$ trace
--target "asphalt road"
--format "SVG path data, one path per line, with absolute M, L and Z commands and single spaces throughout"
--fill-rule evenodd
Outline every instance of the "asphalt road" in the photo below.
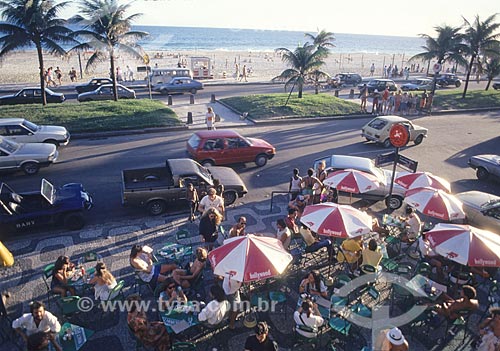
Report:
M 133 135 L 95 139 L 72 140 L 68 146 L 61 148 L 59 161 L 54 165 L 42 169 L 36 176 L 26 176 L 20 173 L 2 175 L 2 180 L 21 192 L 39 189 L 41 177 L 60 185 L 71 182 L 81 182 L 94 197 L 95 207 L 90 214 L 89 223 L 98 224 L 113 220 L 148 216 L 143 210 L 122 208 L 120 194 L 121 170 L 161 165 L 168 158 L 186 157 L 185 142 L 192 132 L 183 132 Z M 271 126 L 251 127 L 238 129 L 243 135 L 265 138 L 277 148 L 277 156 L 261 169 L 252 164 L 238 165 L 234 167 L 248 187 L 250 193 L 239 202 L 269 204 L 270 193 L 275 190 L 287 190 L 291 169 L 298 167 L 303 175 L 316 158 L 335 153 L 373 158 L 378 154 L 389 151 L 372 143 L 364 142 L 360 135 L 360 129 L 369 118 L 339 121 L 308 122 L 292 124 L 286 123 Z M 430 171 L 451 181 L 453 192 L 480 190 L 500 195 L 500 183 L 491 181 L 481 182 L 476 179 L 474 170 L 467 167 L 467 159 L 474 154 L 497 153 L 500 148 L 500 111 L 491 113 L 436 116 L 417 118 L 414 122 L 429 129 L 429 137 L 419 146 L 408 146 L 401 153 L 419 162 L 418 170 Z

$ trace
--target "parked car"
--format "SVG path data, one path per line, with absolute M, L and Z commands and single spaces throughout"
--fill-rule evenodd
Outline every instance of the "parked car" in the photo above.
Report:
M 109 100 L 113 100 L 114 97 L 113 86 L 112 84 L 107 84 L 101 86 L 93 91 L 83 93 L 78 95 L 78 101 L 83 102 L 94 101 Z M 117 84 L 118 99 L 135 99 L 136 97 L 135 91 L 128 88 L 120 84 Z
M 492 87 L 494 88 L 492 89 L 499 90 L 500 88 L 500 82 L 497 82 L 493 83 Z
M 80 229 L 85 225 L 84 212 L 92 209 L 93 201 L 89 193 L 85 191 L 82 184 L 78 183 L 70 183 L 58 188 L 45 179 L 42 179 L 40 191 L 30 192 L 17 192 L 5 183 L 0 183 L 0 235 L 5 236 L 11 235 L 17 231 L 29 229 L 43 225 L 56 224 L 62 224 L 66 228 L 72 230 Z
M 492 176 L 500 179 L 500 155 L 486 154 L 481 155 L 477 155 L 472 157 L 468 160 L 468 166 L 476 170 L 476 175 L 479 180 L 485 180 Z
M 92 78 L 88 83 L 81 85 L 76 86 L 76 90 L 78 94 L 79 94 L 96 90 L 98 88 L 103 85 L 111 84 L 114 82 L 109 78 Z
M 65 127 L 61 126 L 42 125 L 38 125 L 22 118 L 2 118 L 0 121 L 0 136 L 12 141 L 24 143 L 50 143 L 57 146 L 62 145 L 68 145 L 70 138 L 70 134 Z
M 40 88 L 32 87 L 22 89 L 14 95 L 8 95 L 0 97 L 0 105 L 28 104 L 38 103 L 42 103 L 42 96 Z M 50 88 L 45 88 L 46 95 L 46 99 L 48 103 L 61 103 L 66 100 L 64 94 L 60 93 L 56 93 L 49 89 Z
M 478 191 L 469 191 L 456 194 L 456 197 L 463 203 L 463 207 L 468 223 L 477 227 L 489 230 L 500 235 L 500 197 L 490 194 Z
M 232 130 L 206 130 L 196 132 L 190 137 L 186 144 L 187 150 L 191 157 L 205 166 L 222 165 L 249 162 L 253 162 L 260 167 L 264 166 L 267 162 L 275 156 L 276 151 L 273 145 L 261 139 L 245 137 Z
M 158 84 L 153 87 L 153 90 L 162 94 L 165 95 L 173 93 L 186 93 L 188 92 L 192 94 L 196 94 L 198 90 L 202 90 L 204 85 L 200 82 L 189 77 L 174 77 L 167 83 Z
M 361 75 L 354 73 L 340 73 L 335 76 L 335 77 L 340 83 L 340 85 L 351 85 L 355 87 L 357 85 L 362 82 L 362 78 Z
M 422 79 L 418 79 L 414 82 L 408 83 L 401 85 L 401 90 L 406 91 L 418 91 L 429 90 L 429 92 L 432 88 L 433 81 L 434 80 L 425 78 L 420 78 Z
M 377 201 L 384 201 L 387 207 L 389 207 L 394 211 L 402 206 L 405 195 L 406 189 L 395 183 L 390 202 L 388 197 L 389 193 L 392 174 L 392 171 L 377 167 L 373 161 L 367 158 L 353 156 L 339 155 L 332 155 L 316 159 L 313 164 L 313 169 L 317 169 L 320 161 L 325 161 L 326 166 L 326 170 L 328 174 L 335 171 L 347 169 L 353 169 L 369 173 L 376 177 L 380 183 L 380 187 L 368 192 L 360 194 L 354 194 L 348 195 L 353 197 Z M 398 172 L 396 172 L 396 177 L 398 176 Z
M 58 154 L 56 146 L 52 144 L 28 143 L 17 143 L 0 137 L 0 170 L 21 170 L 28 175 L 33 175 L 37 173 L 40 167 L 44 167 L 48 166 L 57 160 Z
M 374 141 L 381 144 L 385 147 L 389 147 L 393 144 L 390 143 L 389 136 L 390 130 L 395 123 L 400 123 L 407 127 L 409 134 L 409 141 L 413 141 L 415 145 L 419 145 L 427 135 L 428 129 L 414 124 L 406 118 L 388 115 L 389 116 L 380 116 L 373 119 L 364 126 L 362 127 L 361 134 L 367 141 Z
M 394 81 L 390 79 L 374 79 L 367 83 L 366 85 L 368 89 L 369 93 L 373 93 L 376 89 L 380 92 L 384 91 L 386 87 L 389 87 L 389 91 L 397 91 L 398 87 Z M 361 84 L 357 86 L 359 90 L 363 89 L 364 85 L 365 84 Z
M 450 73 L 441 73 L 436 79 L 436 83 L 438 86 L 445 87 L 450 85 L 454 85 L 456 87 L 460 87 L 463 81 L 454 74 Z

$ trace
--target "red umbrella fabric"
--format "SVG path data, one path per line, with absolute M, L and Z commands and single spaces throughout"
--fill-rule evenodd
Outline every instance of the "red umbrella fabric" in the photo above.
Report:
M 440 177 L 428 172 L 417 172 L 413 173 L 409 173 L 400 175 L 395 179 L 395 183 L 396 183 L 407 189 L 412 189 L 422 187 L 428 187 L 442 190 L 448 193 L 451 193 L 451 188 L 450 183 L 446 180 Z
M 415 188 L 406 192 L 404 201 L 409 205 L 415 208 L 420 212 L 426 215 L 443 220 L 447 221 L 466 218 L 462 206 L 462 204 L 456 197 L 441 190 L 437 190 L 432 188 Z
M 376 189 L 380 186 L 380 182 L 378 178 L 373 175 L 369 173 L 352 169 L 347 169 L 334 172 L 327 177 L 323 182 L 324 184 L 337 189 L 338 191 L 342 191 L 352 193 L 362 193 Z
M 445 223 L 439 223 L 430 231 L 426 233 L 426 237 L 430 244 L 438 254 L 463 265 L 482 267 L 500 267 L 500 236 L 494 233 L 468 225 L 449 224 Z
M 311 205 L 306 207 L 301 217 L 300 221 L 314 232 L 324 235 L 342 238 L 347 238 L 354 237 L 370 233 L 372 229 L 372 217 L 367 214 L 348 205 L 340 205 L 333 203 L 323 203 L 321 204 Z
M 221 276 L 229 276 L 236 281 L 245 282 L 255 281 L 272 277 L 281 274 L 292 260 L 292 256 L 284 248 L 280 240 L 273 238 L 249 234 L 242 237 L 231 238 L 224 241 L 224 245 L 210 252 L 208 258 L 212 266 L 214 273 Z

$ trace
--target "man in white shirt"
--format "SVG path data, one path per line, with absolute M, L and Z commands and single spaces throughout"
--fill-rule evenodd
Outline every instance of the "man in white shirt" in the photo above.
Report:
M 317 304 L 316 304 L 309 300 L 304 300 L 301 306 L 298 310 L 294 312 L 294 320 L 296 324 L 296 332 L 308 338 L 313 338 L 317 337 L 318 333 L 318 328 L 323 325 L 324 321 L 319 311 Z
M 210 290 L 211 294 L 214 298 L 213 300 L 209 302 L 203 310 L 199 313 L 198 318 L 199 321 L 204 322 L 210 326 L 216 326 L 222 322 L 225 318 L 229 310 L 229 303 L 226 299 L 224 291 L 219 285 L 213 285 Z
M 240 305 L 241 301 L 239 290 L 242 285 L 242 283 L 238 281 L 232 279 L 228 276 L 225 276 L 222 285 L 225 294 L 230 305 L 231 311 L 229 317 L 229 328 L 234 330 L 236 318 L 240 309 Z
M 199 204 L 198 209 L 199 212 L 203 213 L 208 209 L 211 207 L 215 208 L 222 214 L 224 214 L 224 202 L 223 198 L 217 195 L 216 196 L 216 191 L 214 188 L 210 188 L 207 195 L 202 198 Z
M 55 334 L 61 330 L 61 326 L 56 317 L 51 313 L 45 310 L 45 305 L 41 302 L 36 301 L 31 303 L 30 308 L 30 313 L 24 314 L 20 317 L 12 322 L 12 328 L 27 342 L 30 335 L 40 332 L 47 333 L 56 351 L 62 351 L 62 349 L 56 341 L 55 338 Z

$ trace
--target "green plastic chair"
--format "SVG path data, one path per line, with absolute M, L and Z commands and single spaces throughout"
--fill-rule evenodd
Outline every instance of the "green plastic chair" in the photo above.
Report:
M 178 342 L 174 344 L 173 343 L 171 350 L 174 351 L 195 351 L 196 349 L 196 344 L 189 342 Z
M 42 271 L 42 277 L 46 287 L 47 291 L 47 303 L 50 308 L 50 297 L 53 296 L 59 296 L 59 294 L 53 292 L 51 286 L 51 280 L 53 273 L 54 265 L 55 267 L 54 263 L 52 263 L 45 266 Z
M 60 299 L 60 303 L 61 311 L 63 317 L 68 319 L 74 314 L 80 312 L 79 305 L 80 296 L 67 296 L 67 297 L 63 297 Z

